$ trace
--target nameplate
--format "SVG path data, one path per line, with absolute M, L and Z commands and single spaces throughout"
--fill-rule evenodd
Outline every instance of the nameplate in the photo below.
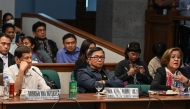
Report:
M 20 97 L 21 99 L 32 100 L 42 100 L 55 99 L 59 99 L 59 93 L 58 89 L 44 90 L 29 89 L 23 89 L 21 95 L 20 93 Z
M 106 98 L 139 98 L 139 95 L 138 88 L 106 88 Z

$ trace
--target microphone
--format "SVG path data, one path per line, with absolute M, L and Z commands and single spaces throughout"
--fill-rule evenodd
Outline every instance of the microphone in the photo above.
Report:
M 39 76 L 43 78 L 46 83 L 51 83 L 48 81 L 41 75 L 33 68 L 31 69 L 35 72 L 39 75 Z
M 145 91 L 143 91 L 141 85 L 139 81 L 135 78 L 133 77 L 135 76 L 131 75 L 134 79 L 136 79 L 137 84 L 138 82 L 139 88 L 139 97 L 143 96 L 148 97 L 149 97 L 149 94 Z

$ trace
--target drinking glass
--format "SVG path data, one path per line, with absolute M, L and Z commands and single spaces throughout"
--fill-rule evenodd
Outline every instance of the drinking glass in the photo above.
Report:
M 102 85 L 101 81 L 96 81 L 95 84 L 95 88 L 96 88 L 98 92 L 97 96 L 100 96 L 100 91 L 103 87 L 103 83 Z

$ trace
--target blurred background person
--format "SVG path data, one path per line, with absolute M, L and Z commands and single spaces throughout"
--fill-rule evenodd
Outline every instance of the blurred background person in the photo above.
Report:
M 148 65 L 149 72 L 152 77 L 154 78 L 156 71 L 157 68 L 161 67 L 161 60 L 162 56 L 166 50 L 167 47 L 166 46 L 163 42 L 158 42 L 155 44 L 154 45 L 152 49 L 153 53 L 155 56 L 155 57 L 151 59 Z
M 15 25 L 15 21 L 13 15 L 10 13 L 5 13 L 3 16 L 3 20 L 2 18 L 3 22 L 3 25 L 7 23 L 10 23 L 15 26 L 15 28 L 15 32 L 20 32 L 18 33 L 22 34 L 22 30 L 20 28 L 16 27 Z
M 30 36 L 27 36 L 23 38 L 23 45 L 26 46 L 30 47 L 32 51 L 32 63 L 52 63 L 52 60 L 48 54 L 43 50 L 37 50 L 36 43 L 35 44 L 35 39 L 34 38 Z
M 10 36 L 11 38 L 10 50 L 9 51 L 13 56 L 14 54 L 15 49 L 18 47 L 18 46 L 15 41 L 14 39 L 15 37 L 15 26 L 9 23 L 5 24 L 2 26 L 2 33 L 4 33 Z
M 14 64 L 15 64 L 14 57 L 10 52 L 9 54 L 10 45 L 11 41 L 11 37 L 9 35 L 5 34 L 0 34 L 0 73 L 3 73 L 5 69 Z
M 152 81 L 150 89 L 153 90 L 168 90 L 179 91 L 181 90 L 177 87 L 176 86 L 176 81 L 186 84 L 187 84 L 188 80 L 187 78 L 183 79 L 179 79 L 176 75 L 182 75 L 180 76 L 181 78 L 183 74 L 186 78 L 187 76 L 187 72 L 183 69 L 179 67 L 182 65 L 183 55 L 180 48 L 176 47 L 177 48 L 171 48 L 166 50 L 161 59 L 161 66 L 163 67 L 158 68 L 154 77 L 153 81 Z
M 34 23 L 32 27 L 33 34 L 35 37 L 36 44 L 37 50 L 42 50 L 46 51 L 46 52 L 51 58 L 54 63 L 56 60 L 56 56 L 58 49 L 56 44 L 53 40 L 49 39 L 47 39 L 46 34 L 46 24 L 42 22 L 38 21 L 39 22 Z
M 132 42 L 128 44 L 125 51 L 125 59 L 119 62 L 116 66 L 115 71 L 114 71 L 116 76 L 124 82 L 126 82 L 126 81 L 130 84 L 151 84 L 152 80 L 152 78 L 149 73 L 147 65 L 142 61 L 140 59 L 140 52 L 141 54 L 140 44 L 137 42 Z
M 78 59 L 75 63 L 74 70 L 74 75 L 75 79 L 77 79 L 77 75 L 76 77 L 77 74 L 77 71 L 82 68 L 85 68 L 89 65 L 87 61 L 88 61 L 87 55 L 90 49 L 94 47 L 96 47 L 96 43 L 93 41 L 89 39 L 87 39 L 83 41 L 80 48 L 80 53 Z
M 80 49 L 76 46 L 77 42 L 76 36 L 74 34 L 68 33 L 69 34 L 65 34 L 62 39 L 63 43 L 63 45 L 64 47 L 60 49 L 57 53 L 56 58 L 56 62 L 59 63 L 75 63 L 75 62 L 78 58 L 80 51 Z

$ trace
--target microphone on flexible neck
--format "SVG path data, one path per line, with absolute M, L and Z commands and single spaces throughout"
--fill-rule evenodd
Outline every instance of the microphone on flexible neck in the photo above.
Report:
M 139 88 L 139 97 L 142 96 L 150 97 L 149 96 L 149 94 L 145 91 L 143 91 L 140 83 L 137 79 L 138 78 L 134 78 L 134 77 L 135 76 L 131 75 L 134 79 L 136 79 L 137 84 L 138 82 Z
M 41 75 L 33 68 L 31 69 L 39 75 L 39 76 L 43 78 L 46 83 L 50 83 Z

